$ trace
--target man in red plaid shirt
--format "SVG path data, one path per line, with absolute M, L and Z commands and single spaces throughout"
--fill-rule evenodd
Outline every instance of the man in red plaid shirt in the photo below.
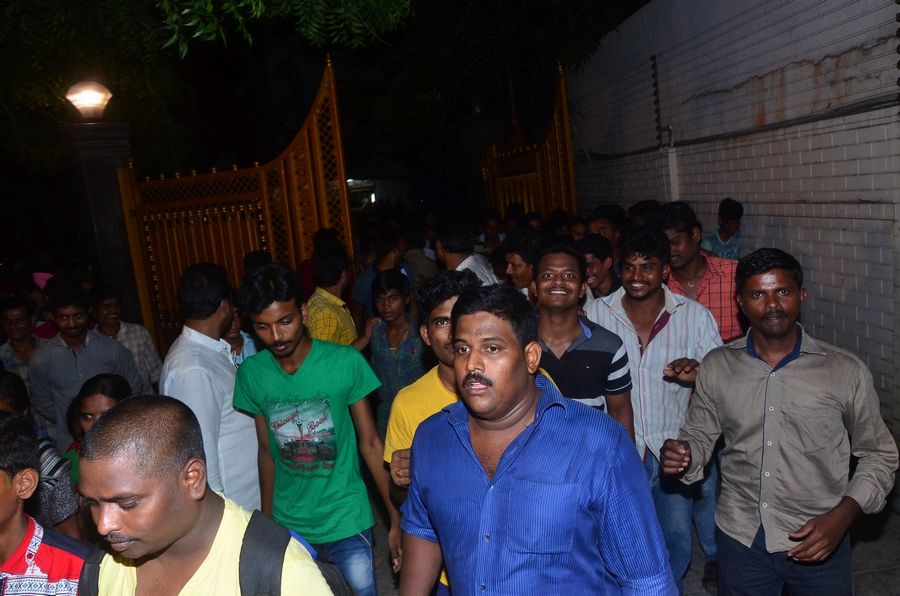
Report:
M 702 228 L 692 208 L 685 202 L 680 201 L 662 205 L 660 216 L 660 227 L 670 240 L 671 250 L 671 274 L 668 281 L 668 287 L 674 293 L 696 300 L 710 310 L 719 328 L 721 339 L 726 343 L 742 335 L 734 278 L 737 261 L 715 257 L 701 251 Z

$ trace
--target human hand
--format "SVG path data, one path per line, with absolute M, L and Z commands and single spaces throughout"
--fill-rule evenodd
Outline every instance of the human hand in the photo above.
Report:
M 802 542 L 787 552 L 788 557 L 799 562 L 818 562 L 823 561 L 829 557 L 839 545 L 854 520 L 861 510 L 858 503 L 850 497 L 844 497 L 839 504 L 829 511 L 808 521 L 796 531 L 789 533 L 789 537 L 793 540 L 802 540 Z
M 679 358 L 669 363 L 666 367 L 663 372 L 664 377 L 684 384 L 692 384 L 695 382 L 700 365 L 699 361 L 689 358 Z
M 660 452 L 660 461 L 663 474 L 670 475 L 675 475 L 683 473 L 691 463 L 691 448 L 688 442 L 671 439 L 666 439 Z
M 389 552 L 390 550 L 392 569 L 394 573 L 398 573 L 402 567 L 402 535 L 398 519 L 390 528 L 388 534 Z
M 372 335 L 374 327 L 383 320 L 377 316 L 371 318 L 367 320 L 364 326 L 363 334 L 367 339 L 371 340 Z
M 392 481 L 399 487 L 403 488 L 410 486 L 409 466 L 410 468 L 410 449 L 395 450 L 392 455 L 390 466 L 390 472 Z

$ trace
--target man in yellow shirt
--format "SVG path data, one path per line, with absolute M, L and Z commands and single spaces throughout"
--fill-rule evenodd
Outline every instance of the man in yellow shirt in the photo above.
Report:
M 311 260 L 313 275 L 317 287 L 306 303 L 308 332 L 313 338 L 350 346 L 357 338 L 357 330 L 351 313 L 341 296 L 347 284 L 347 254 L 342 245 L 318 248 Z
M 239 596 L 241 547 L 251 514 L 236 504 L 209 489 L 200 426 L 191 410 L 179 400 L 162 396 L 140 396 L 121 401 L 96 422 L 83 441 L 80 454 L 81 492 L 86 497 L 98 531 L 116 554 L 105 554 L 99 569 L 99 593 L 119 595 L 148 594 Z M 308 551 L 293 537 L 284 552 L 281 574 L 282 594 L 295 593 L 301 587 L 304 595 L 323 595 L 332 593 Z
M 452 309 L 459 295 L 468 290 L 480 287 L 481 282 L 470 270 L 440 272 L 418 294 L 421 312 L 424 318 L 419 330 L 423 340 L 431 349 L 439 363 L 413 383 L 399 391 L 392 405 L 385 441 L 384 461 L 391 465 L 391 497 L 398 509 L 405 499 L 409 480 L 409 453 L 416 430 L 420 423 L 446 406 L 458 402 L 453 366 L 454 353 L 451 334 L 450 317 Z M 436 594 L 449 594 L 447 575 L 442 573 Z

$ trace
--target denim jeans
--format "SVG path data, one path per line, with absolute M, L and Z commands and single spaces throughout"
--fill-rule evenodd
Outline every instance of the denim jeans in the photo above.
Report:
M 696 489 L 679 481 L 676 477 L 662 476 L 659 460 L 648 452 L 644 458 L 644 465 L 648 478 L 657 517 L 661 527 L 669 556 L 669 561 L 679 593 L 683 593 L 683 581 L 689 566 L 692 550 L 692 511 Z
M 704 472 L 704 480 L 699 483 L 693 506 L 693 519 L 700 545 L 707 562 L 715 561 L 717 557 L 717 549 L 716 540 L 717 530 L 715 518 L 717 503 L 717 494 L 719 475 L 719 448 L 717 447 Z
M 843 540 L 832 555 L 822 563 L 799 563 L 789 559 L 785 551 L 770 553 L 766 550 L 764 529 L 760 526 L 750 549 L 719 530 L 717 534 L 718 546 L 718 596 L 780 596 L 786 584 L 792 596 L 850 596 L 852 592 L 852 574 L 849 538 L 846 534 Z
M 359 596 L 377 596 L 372 544 L 373 540 L 372 530 L 368 529 L 362 532 L 341 540 L 311 545 L 318 551 L 318 560 L 336 565 L 347 581 Z

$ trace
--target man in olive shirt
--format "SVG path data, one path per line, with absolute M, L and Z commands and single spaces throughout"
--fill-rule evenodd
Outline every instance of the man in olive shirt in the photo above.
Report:
M 719 595 L 778 596 L 786 584 L 792 594 L 850 595 L 852 591 L 850 552 L 847 530 L 860 511 L 871 514 L 883 508 L 899 462 L 896 446 L 879 413 L 879 403 L 868 368 L 851 353 L 811 337 L 796 323 L 806 296 L 801 265 L 790 255 L 777 249 L 760 249 L 741 260 L 736 271 L 737 299 L 752 328 L 749 334 L 709 353 L 704 360 L 696 384 L 696 394 L 677 440 L 668 439 L 663 445 L 661 459 L 664 474 L 683 474 L 683 483 L 697 482 L 719 436 L 724 434 L 725 446 L 721 454 L 722 490 L 717 514 L 718 536 Z M 853 477 L 848 479 L 851 453 L 859 459 Z

